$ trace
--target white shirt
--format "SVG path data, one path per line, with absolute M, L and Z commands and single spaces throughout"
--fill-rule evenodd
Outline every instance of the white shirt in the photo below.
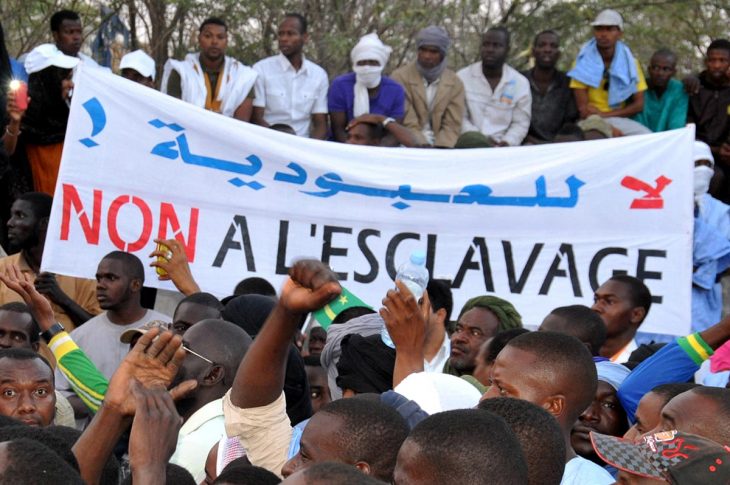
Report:
M 630 356 L 638 347 L 636 340 L 632 339 L 627 345 L 616 354 L 609 359 L 615 363 L 622 364 L 629 361 Z
M 146 310 L 144 316 L 135 322 L 125 325 L 120 325 L 110 322 L 106 311 L 92 318 L 69 334 L 74 341 L 84 352 L 106 378 L 110 379 L 130 349 L 130 345 L 120 342 L 121 333 L 129 329 L 138 328 L 151 321 L 156 320 L 169 321 L 170 317 L 152 310 Z M 58 367 L 55 371 L 56 388 L 67 397 L 74 394 L 69 383 Z
M 205 465 L 210 449 L 226 435 L 223 411 L 222 397 L 207 404 L 194 413 L 184 424 L 180 429 L 175 454 L 171 457 L 170 462 L 183 467 L 191 473 L 196 483 L 201 483 L 205 478 Z
M 433 110 L 433 103 L 439 87 L 440 78 L 429 84 L 424 77 L 423 79 L 426 97 L 427 104 L 429 112 L 429 117 L 425 125 L 422 130 L 422 133 L 427 142 L 432 145 L 434 142 L 434 134 L 433 132 L 430 114 Z
M 470 131 L 479 131 L 498 142 L 504 141 L 513 146 L 520 145 L 528 133 L 531 117 L 531 94 L 529 81 L 525 77 L 508 65 L 504 64 L 501 80 L 493 91 L 482 71 L 482 63 L 478 62 L 460 70 L 457 74 L 464 84 L 466 101 L 466 107 L 462 129 L 462 133 Z
M 297 72 L 289 61 L 282 53 L 259 61 L 253 67 L 258 74 L 255 86 L 255 97 L 253 105 L 260 108 L 265 108 L 264 119 L 269 125 L 280 123 L 287 124 L 293 128 L 298 136 L 308 137 L 310 133 L 311 114 L 326 114 L 328 110 L 327 106 L 328 78 L 326 72 L 319 66 L 303 57 L 301 68 Z
M 561 485 L 596 485 L 611 484 L 615 483 L 615 479 L 611 475 L 611 474 L 602 467 L 580 456 L 577 456 L 566 463 L 563 476 L 561 481 Z
M 444 340 L 439 350 L 430 362 L 429 362 L 424 359 L 424 372 L 432 372 L 441 373 L 446 363 L 450 356 L 450 339 L 446 331 L 444 335 Z

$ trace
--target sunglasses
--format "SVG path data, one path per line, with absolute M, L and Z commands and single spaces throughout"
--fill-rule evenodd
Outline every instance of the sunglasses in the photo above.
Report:
M 187 352 L 201 359 L 207 363 L 211 365 L 216 365 L 215 362 L 190 349 L 187 343 L 183 343 L 183 344 L 182 348 Z

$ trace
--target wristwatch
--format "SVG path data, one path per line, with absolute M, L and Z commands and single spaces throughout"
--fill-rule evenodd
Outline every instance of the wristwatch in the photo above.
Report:
M 43 339 L 46 343 L 50 343 L 50 340 L 58 334 L 66 330 L 58 321 L 47 330 L 40 334 Z
M 388 124 L 389 124 L 396 121 L 394 118 L 390 117 L 386 117 L 382 122 L 381 124 L 383 128 L 386 128 Z

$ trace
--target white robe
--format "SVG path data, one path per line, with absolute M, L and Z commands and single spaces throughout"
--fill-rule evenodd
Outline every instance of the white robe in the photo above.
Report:
M 232 118 L 236 110 L 244 101 L 255 84 L 257 73 L 253 69 L 226 55 L 224 63 L 223 70 L 219 75 L 222 77 L 216 99 L 221 102 L 221 113 Z M 169 59 L 164 66 L 161 88 L 162 92 L 166 93 L 170 74 L 173 69 L 178 72 L 181 78 L 182 100 L 204 108 L 207 96 L 207 90 L 204 73 L 200 62 L 198 53 L 189 53 L 183 61 Z

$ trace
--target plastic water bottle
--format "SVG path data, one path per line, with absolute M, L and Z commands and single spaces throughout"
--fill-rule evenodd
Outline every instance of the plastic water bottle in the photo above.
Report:
M 425 252 L 419 250 L 411 253 L 409 260 L 402 264 L 398 269 L 396 277 L 396 281 L 400 280 L 411 292 L 417 301 L 421 298 L 426 289 L 429 278 L 428 270 L 425 266 L 426 256 Z M 395 349 L 395 346 L 390 337 L 385 324 L 381 331 L 381 340 L 389 347 Z

